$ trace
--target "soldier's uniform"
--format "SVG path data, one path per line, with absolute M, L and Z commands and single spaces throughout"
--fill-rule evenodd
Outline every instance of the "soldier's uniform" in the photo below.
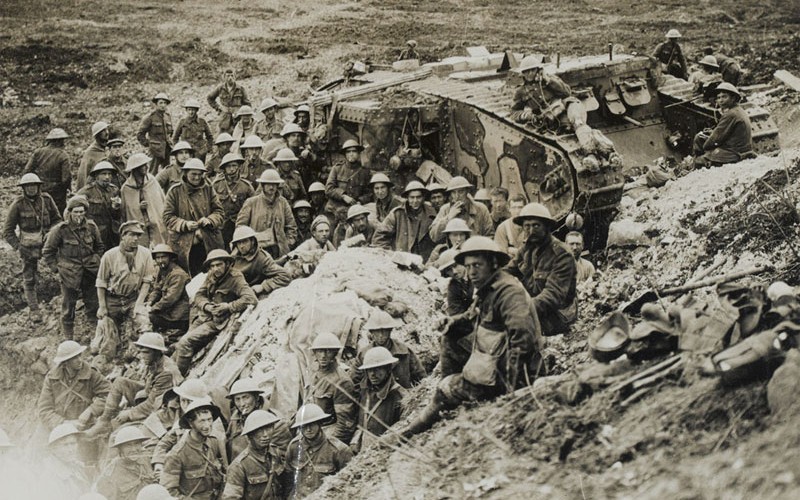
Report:
M 204 159 L 210 148 L 213 143 L 213 137 L 208 123 L 202 118 L 195 116 L 194 118 L 186 117 L 182 118 L 175 129 L 172 139 L 174 144 L 181 140 L 188 142 L 194 149 L 194 157 Z
M 116 457 L 106 466 L 97 481 L 97 491 L 109 498 L 117 500 L 135 500 L 141 488 L 156 481 L 154 472 L 146 456 L 142 456 L 135 459 Z
M 185 289 L 190 280 L 189 274 L 173 260 L 166 269 L 159 269 L 146 302 L 150 304 L 150 321 L 155 330 L 177 328 L 184 331 L 188 329 L 189 319 L 189 299 Z
M 187 432 L 167 455 L 161 475 L 160 483 L 174 496 L 199 500 L 215 500 L 222 488 L 225 470 L 225 462 L 221 443 L 213 436 L 198 439 L 191 432 Z
M 207 101 L 211 107 L 221 114 L 219 125 L 219 132 L 223 132 L 232 133 L 234 128 L 233 115 L 241 106 L 251 104 L 248 98 L 245 90 L 241 85 L 234 83 L 232 86 L 222 83 L 211 92 L 207 97 Z M 219 104 L 216 100 L 219 99 Z
M 321 485 L 324 478 L 337 472 L 346 466 L 352 458 L 352 453 L 348 446 L 336 438 L 327 436 L 321 432 L 316 442 L 311 443 L 300 434 L 293 439 L 288 446 L 286 460 L 287 474 L 294 482 L 289 485 L 290 493 L 287 498 L 298 499 L 308 496 Z
M 88 184 L 90 173 L 95 165 L 106 158 L 106 148 L 95 141 L 84 150 L 78 169 L 76 179 L 76 189 L 80 190 Z
M 241 272 L 250 286 L 262 285 L 262 294 L 269 294 L 274 290 L 288 285 L 291 281 L 291 276 L 284 268 L 277 264 L 267 252 L 260 248 L 256 248 L 256 251 L 248 255 L 243 255 L 239 254 L 237 249 L 233 252 L 234 260 L 233 268 Z
M 392 367 L 392 373 L 395 381 L 403 388 L 409 388 L 415 385 L 427 375 L 426 371 L 415 353 L 411 350 L 401 341 L 393 338 L 389 338 L 387 345 L 383 346 L 398 360 Z M 357 367 L 363 363 L 364 356 L 368 350 L 376 346 L 371 341 L 368 345 L 360 349 L 352 362 L 352 366 Z M 360 384 L 364 376 L 363 371 L 357 369 L 353 378 L 355 384 Z
M 281 475 L 284 471 L 284 465 L 269 453 L 261 455 L 251 449 L 247 448 L 239 454 L 230 465 L 226 482 L 221 500 L 278 500 L 283 498 Z
M 362 205 L 369 203 L 371 196 L 369 182 L 371 178 L 371 173 L 369 169 L 359 164 L 355 167 L 344 161 L 334 165 L 326 182 L 325 191 L 328 201 L 324 210 L 335 213 L 337 209 L 348 206 L 343 199 L 343 195 L 348 195 Z
M 56 147 L 49 144 L 35 151 L 25 167 L 23 173 L 36 173 L 42 181 L 42 191 L 50 195 L 61 213 L 66 207 L 67 193 L 71 187 L 72 176 L 69 158 L 62 147 Z
M 171 139 L 173 132 L 172 119 L 170 113 L 165 111 L 154 110 L 143 119 L 140 125 L 137 135 L 137 139 L 143 147 L 148 148 L 150 156 L 153 160 L 150 169 L 152 173 L 156 173 L 159 167 L 165 166 L 169 165 L 170 152 L 172 145 Z
M 239 213 L 246 200 L 256 193 L 250 182 L 249 182 L 240 177 L 231 185 L 226 179 L 222 173 L 212 183 L 212 187 L 216 193 L 223 210 L 223 214 L 222 236 L 225 248 L 229 247 L 236 225 L 236 221 Z
M 285 182 L 281 187 L 281 193 L 291 204 L 298 200 L 307 198 L 307 194 L 300 173 L 295 169 L 293 169 L 288 172 L 280 171 L 281 177 Z
M 359 406 L 358 423 L 359 429 L 351 442 L 351 449 L 357 452 L 375 442 L 375 437 L 380 436 L 390 427 L 400 420 L 402 409 L 402 400 L 406 395 L 405 389 L 398 384 L 391 374 L 381 386 L 374 386 L 365 378 L 361 383 L 361 397 Z
M 159 185 L 166 194 L 172 186 L 179 185 L 182 181 L 183 177 L 183 173 L 181 170 L 181 166 L 175 163 L 167 165 L 168 166 L 156 174 L 155 178 Z
M 686 80 L 688 76 L 687 62 L 679 44 L 675 42 L 673 46 L 668 42 L 662 42 L 657 45 L 652 55 L 656 59 L 666 66 L 666 72 L 671 75 Z
M 58 425 L 68 420 L 78 420 L 84 412 L 88 412 L 81 420 L 88 422 L 91 418 L 100 416 L 103 412 L 105 400 L 109 393 L 110 387 L 109 383 L 100 373 L 85 362 L 81 362 L 80 368 L 71 378 L 65 369 L 63 364 L 59 364 L 50 370 L 46 376 L 37 404 L 37 413 L 39 418 L 48 429 L 52 429 Z
M 82 188 L 77 194 L 85 197 L 89 203 L 89 207 L 86 214 L 87 218 L 95 222 L 100 232 L 105 248 L 112 248 L 119 243 L 119 228 L 121 221 L 120 207 L 113 208 L 111 198 L 119 197 L 120 191 L 118 187 L 111 182 L 104 188 L 99 185 L 95 182 L 91 182 Z
M 237 217 L 236 226 L 246 225 L 254 229 L 258 234 L 259 245 L 267 250 L 273 258 L 279 258 L 288 253 L 290 248 L 297 240 L 297 232 L 295 219 L 290 205 L 282 195 L 278 194 L 274 200 L 270 203 L 262 191 L 260 191 L 245 202 Z
M 349 372 L 345 366 L 337 364 L 324 372 L 318 368 L 314 371 L 311 389 L 314 403 L 320 406 L 323 411 L 335 417 L 335 424 L 328 428 L 329 435 L 345 443 L 349 442 L 355 432 L 357 409 L 355 402 L 359 398 Z
M 257 180 L 266 169 L 271 168 L 270 164 L 259 156 L 251 159 L 245 159 L 239 171 L 241 178 L 247 180 L 251 185 L 255 184 Z

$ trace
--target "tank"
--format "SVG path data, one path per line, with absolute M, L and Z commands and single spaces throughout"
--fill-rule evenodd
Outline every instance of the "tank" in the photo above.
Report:
M 316 122 L 327 122 L 332 146 L 356 138 L 365 148 L 361 161 L 370 169 L 388 174 L 399 187 L 411 180 L 446 183 L 452 175 L 463 175 L 478 188 L 506 187 L 511 195 L 523 193 L 530 202 L 542 202 L 560 222 L 574 211 L 584 216 L 587 247 L 604 247 L 608 228 L 622 197 L 625 172 L 664 156 L 680 157 L 687 153 L 685 141 L 674 141 L 678 129 L 684 137 L 707 126 L 712 117 L 701 103 L 678 104 L 665 109 L 665 103 L 682 102 L 686 97 L 674 82 L 661 74 L 659 63 L 650 57 L 621 54 L 583 57 L 545 62 L 545 72 L 555 74 L 566 82 L 587 111 L 587 124 L 613 141 L 613 151 L 599 156 L 598 161 L 587 161 L 587 152 L 582 150 L 575 133 L 566 127 L 545 127 L 517 122 L 510 117 L 515 90 L 522 84 L 521 75 L 511 70 L 519 64 L 521 54 L 483 52 L 478 56 L 449 58 L 439 62 L 409 68 L 407 60 L 330 83 L 309 99 Z M 769 115 L 753 108 L 747 112 L 763 117 L 759 122 L 770 123 Z M 658 90 L 665 84 L 670 91 Z

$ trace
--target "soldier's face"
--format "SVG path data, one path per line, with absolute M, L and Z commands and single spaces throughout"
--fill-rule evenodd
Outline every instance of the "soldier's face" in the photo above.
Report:
M 376 200 L 382 200 L 388 197 L 389 193 L 389 186 L 384 183 L 377 183 L 373 185 L 373 190 L 374 196 Z
M 40 190 L 40 188 L 38 184 L 27 184 L 23 186 L 23 191 L 26 197 L 32 198 L 38 195 Z
M 122 235 L 120 237 L 120 247 L 126 250 L 131 251 L 137 247 L 139 239 L 140 234 L 136 232 L 131 231 L 127 231 Z
M 185 164 L 188 159 L 190 159 L 191 155 L 190 151 L 186 150 L 182 150 L 177 152 L 176 152 L 175 156 L 177 164 L 181 165 Z
M 274 108 L 269 108 L 262 111 L 266 121 L 270 121 L 274 119 L 275 115 L 275 108 L 273 107 Z
M 208 276 L 215 280 L 220 279 L 224 274 L 227 269 L 227 263 L 222 260 L 213 260 L 209 265 Z
M 365 370 L 369 382 L 373 385 L 379 386 L 385 383 L 389 376 L 391 372 L 391 366 L 381 366 Z
M 417 210 L 423 205 L 424 199 L 424 194 L 420 191 L 412 191 L 407 194 L 407 199 L 409 207 L 413 210 Z
M 354 218 L 350 222 L 353 228 L 356 233 L 360 233 L 366 230 L 367 226 L 367 215 L 361 215 Z
M 249 255 L 253 248 L 254 244 L 253 238 L 248 238 L 243 240 L 235 242 L 235 246 L 238 251 L 241 255 Z
M 236 162 L 232 162 L 225 165 L 223 169 L 225 177 L 232 180 L 238 177 L 241 163 Z
M 189 170 L 186 174 L 187 181 L 194 186 L 198 186 L 202 184 L 204 180 L 204 172 L 197 170 Z
M 293 166 L 293 162 L 285 161 L 280 161 L 276 162 L 273 162 L 277 165 L 280 172 L 285 174 L 290 172 L 291 171 Z
M 319 245 L 323 245 L 327 242 L 330 234 L 330 226 L 321 222 L 312 232 L 312 235 Z
M 430 201 L 434 208 L 439 209 L 445 202 L 445 193 L 438 191 L 433 193 L 432 193 L 430 197 Z
M 456 189 L 449 192 L 449 198 L 451 203 L 462 202 L 467 200 L 468 190 L 466 189 Z
M 72 220 L 75 224 L 80 224 L 84 222 L 86 218 L 86 210 L 83 206 L 79 206 L 73 208 L 70 213 Z
M 81 364 L 81 354 L 63 362 L 62 364 L 68 371 L 72 372 L 77 371 Z
M 230 142 L 224 142 L 216 145 L 217 149 L 218 152 L 220 156 L 224 156 L 226 154 L 231 151 L 232 143 Z
M 109 171 L 102 171 L 96 174 L 95 173 L 95 178 L 98 185 L 102 187 L 107 187 L 110 183 L 113 174 Z
M 253 116 L 248 114 L 244 115 L 241 115 L 240 120 L 244 128 L 248 128 L 252 125 L 253 121 Z
M 509 205 L 509 211 L 511 215 L 512 218 L 518 216 L 520 212 L 524 205 L 524 202 L 517 201 L 515 202 L 511 202 Z
M 300 208 L 296 210 L 296 216 L 297 220 L 305 224 L 309 222 L 311 218 L 311 210 L 307 208 Z
M 317 362 L 320 369 L 326 369 L 330 367 L 335 363 L 336 357 L 338 353 L 338 349 L 317 349 L 313 351 L 314 357 Z
M 319 435 L 321 431 L 321 426 L 316 423 L 311 423 L 301 427 L 301 432 L 304 438 L 310 441 L 316 439 Z
M 257 399 L 255 395 L 251 393 L 235 394 L 234 397 L 234 404 L 243 416 L 249 415 L 255 408 Z
M 122 458 L 132 457 L 136 456 L 140 449 L 140 441 L 134 441 L 121 444 L 116 447 L 119 454 Z
M 469 278 L 476 288 L 479 288 L 488 281 L 489 277 L 494 273 L 493 261 L 485 255 L 473 255 L 465 257 L 464 264 Z
M 297 122 L 301 127 L 307 127 L 310 122 L 310 114 L 305 112 L 300 112 L 296 114 Z
M 165 111 L 167 107 L 168 103 L 166 100 L 160 99 L 156 101 L 156 108 L 160 111 Z
M 209 410 L 202 409 L 194 412 L 195 413 L 192 421 L 190 421 L 190 426 L 192 429 L 203 437 L 208 437 L 211 432 L 213 421 L 213 413 Z
M 262 190 L 266 197 L 272 199 L 277 195 L 278 189 L 278 184 L 266 183 L 262 183 Z
M 193 118 L 198 114 L 198 110 L 196 108 L 190 107 L 188 108 L 184 108 L 186 109 L 186 113 L 189 118 Z
M 251 161 L 255 159 L 259 156 L 261 152 L 261 148 L 244 148 L 242 150 L 244 158 Z
M 524 234 L 527 241 L 533 244 L 542 243 L 549 234 L 546 223 L 538 219 L 528 219 L 523 221 L 522 228 Z
M 109 156 L 113 158 L 122 158 L 123 144 L 117 143 L 113 143 L 113 144 L 109 146 Z
M 369 330 L 368 335 L 370 339 L 374 346 L 386 346 L 391 335 L 391 329 L 376 329 L 372 330 Z
M 286 140 L 288 147 L 293 148 L 300 147 L 303 143 L 303 134 L 297 133 L 293 133 L 286 136 Z
M 262 427 L 251 432 L 248 436 L 250 439 L 251 444 L 255 444 L 255 447 L 259 450 L 264 450 L 268 448 L 270 444 L 272 433 L 272 425 L 267 425 L 269 426 Z
M 452 248 L 459 248 L 462 243 L 469 237 L 469 233 L 459 232 L 454 232 L 452 233 L 448 233 L 448 239 Z
M 720 108 L 725 109 L 732 107 L 735 103 L 735 99 L 730 93 L 722 91 L 718 93 L 716 99 L 717 106 Z
M 225 76 L 225 82 L 230 85 L 231 85 L 236 82 L 235 81 L 235 73 L 231 72 L 226 72 L 224 76 Z
M 170 264 L 171 258 L 169 254 L 157 254 L 154 258 L 155 263 L 162 269 L 166 269 Z
M 565 243 L 569 246 L 572 251 L 575 258 L 579 258 L 584 248 L 584 243 L 582 238 L 578 236 L 568 236 Z
M 500 195 L 491 195 L 491 205 L 495 210 L 500 211 L 505 210 L 507 206 L 507 202 L 506 198 Z
M 345 151 L 345 158 L 348 163 L 353 164 L 357 163 L 360 157 L 360 153 L 357 148 L 351 148 Z
M 451 277 L 462 280 L 466 277 L 466 268 L 462 265 L 455 263 L 450 269 Z
M 155 356 L 155 351 L 151 349 L 141 346 L 137 346 L 137 358 L 141 363 L 145 365 L 149 365 L 152 361 Z

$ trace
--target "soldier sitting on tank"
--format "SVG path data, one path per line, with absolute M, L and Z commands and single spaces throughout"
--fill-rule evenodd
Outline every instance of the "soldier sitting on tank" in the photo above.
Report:
M 715 57 L 711 55 L 705 55 L 698 63 L 698 69 L 690 75 L 688 81 L 694 84 L 694 90 L 696 94 L 703 94 L 706 101 L 712 101 L 714 96 L 714 92 L 717 86 L 722 80 L 718 65 Z
M 684 55 L 678 41 L 682 36 L 678 30 L 674 29 L 670 29 L 665 35 L 666 41 L 658 44 L 651 55 L 661 63 L 664 72 L 678 78 L 686 80 L 688 76 L 687 63 Z
M 234 259 L 233 269 L 237 270 L 242 273 L 245 279 L 257 296 L 266 296 L 276 289 L 287 286 L 291 280 L 289 273 L 276 263 L 268 253 L 258 246 L 257 235 L 253 229 L 248 226 L 238 226 L 234 232 L 231 244 L 233 250 L 232 255 Z
M 716 102 L 722 113 L 716 127 L 712 130 L 707 129 L 697 134 L 694 139 L 694 168 L 720 165 L 737 162 L 747 157 L 754 156 L 752 138 L 752 128 L 748 115 L 739 105 L 742 96 L 736 87 L 724 81 L 716 89 Z

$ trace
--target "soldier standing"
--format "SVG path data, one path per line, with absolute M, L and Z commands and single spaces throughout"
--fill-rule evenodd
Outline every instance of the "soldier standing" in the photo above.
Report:
M 318 334 L 312 344 L 311 349 L 314 360 L 313 376 L 309 389 L 312 401 L 328 413 L 333 416 L 335 423 L 329 435 L 345 443 L 349 442 L 355 430 L 357 409 L 355 403 L 357 396 L 351 377 L 345 366 L 339 363 L 337 358 L 343 346 L 338 337 L 331 333 L 323 332 Z
M 191 98 L 185 102 L 184 107 L 186 111 L 186 116 L 180 120 L 176 128 L 172 137 L 173 144 L 179 141 L 187 141 L 195 151 L 195 157 L 205 161 L 206 156 L 214 139 L 208 124 L 204 119 L 199 117 L 200 102 L 197 99 Z
M 99 230 L 95 223 L 85 218 L 89 204 L 83 196 L 75 196 L 68 201 L 64 221 L 53 227 L 48 234 L 42 252 L 42 256 L 49 267 L 59 275 L 62 295 L 61 318 L 62 333 L 66 339 L 72 339 L 74 328 L 75 310 L 78 298 L 82 295 L 88 322 L 93 322 L 98 309 L 98 302 L 95 281 L 104 249 Z
M 341 150 L 345 157 L 345 160 L 334 165 L 326 182 L 326 195 L 329 200 L 325 210 L 334 213 L 343 210 L 350 206 L 359 203 L 364 204 L 370 202 L 370 196 L 368 184 L 371 176 L 369 170 L 361 165 L 360 155 L 364 148 L 356 141 L 351 139 L 344 143 Z
M 166 242 L 167 230 L 162 218 L 165 202 L 165 194 L 153 175 L 149 173 L 147 167 L 151 160 L 148 156 L 142 153 L 135 153 L 128 158 L 126 169 L 129 176 L 123 185 L 120 191 L 121 204 L 120 208 L 123 221 L 138 221 L 143 225 L 144 233 L 140 239 L 140 245 L 149 247 Z
M 22 189 L 23 193 L 12 203 L 4 225 L 3 236 L 12 248 L 18 251 L 23 262 L 22 276 L 24 294 L 30 310 L 30 319 L 37 323 L 42 321 L 36 288 L 38 273 L 38 261 L 41 257 L 45 236 L 52 226 L 61 221 L 61 216 L 51 196 L 41 191 L 42 182 L 36 174 L 29 173 L 23 175 L 18 184 Z M 19 227 L 19 236 L 15 233 Z
M 382 173 L 377 173 L 372 176 L 369 183 L 371 187 L 373 198 L 375 205 L 375 216 L 378 222 L 382 222 L 393 208 L 401 205 L 402 201 L 395 196 L 391 191 L 394 185 L 386 175 Z
M 687 62 L 678 41 L 682 36 L 677 29 L 670 29 L 665 36 L 666 41 L 658 44 L 652 53 L 652 57 L 658 60 L 662 65 L 663 70 L 670 75 L 686 80 L 688 76 Z
M 111 181 L 118 171 L 109 161 L 101 161 L 94 166 L 90 172 L 89 183 L 82 188 L 77 194 L 85 197 L 90 205 L 87 214 L 87 218 L 95 222 L 100 232 L 105 248 L 112 248 L 119 243 L 119 228 L 121 216 L 120 211 L 121 198 L 119 188 Z
M 232 114 L 245 105 L 251 105 L 244 88 L 236 82 L 235 73 L 233 69 L 226 69 L 223 74 L 224 78 L 224 82 L 215 88 L 207 97 L 207 103 L 220 114 L 219 132 L 233 133 L 234 123 Z
M 236 222 L 237 226 L 250 226 L 257 234 L 259 245 L 267 251 L 274 259 L 278 259 L 287 254 L 297 238 L 296 223 L 289 203 L 279 192 L 280 186 L 284 183 L 277 171 L 267 168 L 256 182 L 261 186 L 255 195 L 246 200 L 240 211 Z
M 212 182 L 212 186 L 223 209 L 224 215 L 224 221 L 222 227 L 222 236 L 225 249 L 230 246 L 239 213 L 246 200 L 256 193 L 249 181 L 240 177 L 240 172 L 244 159 L 237 153 L 228 153 L 223 159 L 220 165 L 221 173 Z
M 234 118 L 237 122 L 231 135 L 235 141 L 231 151 L 237 151 L 241 144 L 249 137 L 255 134 L 255 114 L 251 106 L 247 105 L 243 105 L 234 113 Z
M 143 447 L 144 442 L 148 439 L 137 426 L 129 426 L 121 429 L 116 435 L 112 447 L 117 451 L 118 456 L 112 459 L 104 469 L 97 481 L 97 491 L 109 498 L 120 500 L 136 500 L 138 492 L 145 486 L 154 482 L 156 478 Z
M 148 148 L 152 160 L 149 171 L 154 174 L 158 173 L 159 169 L 169 164 L 169 154 L 172 144 L 172 136 L 173 132 L 172 119 L 167 107 L 171 101 L 166 93 L 160 92 L 151 100 L 157 107 L 142 120 L 136 138 L 143 147 Z
M 429 236 L 429 230 L 436 216 L 436 212 L 432 206 L 424 201 L 425 188 L 419 181 L 411 181 L 407 186 L 403 194 L 406 198 L 406 202 L 393 209 L 376 229 L 372 242 L 376 246 L 398 251 L 415 253 L 422 256 L 423 260 L 427 260 L 430 255 L 434 245 Z
M 72 177 L 69 157 L 64 150 L 64 141 L 70 137 L 62 128 L 55 128 L 48 133 L 45 139 L 46 145 L 36 150 L 24 168 L 23 173 L 36 173 L 42 181 L 42 191 L 50 195 L 59 209 L 59 213 L 63 212 L 66 206 L 67 193 L 70 189 Z
M 218 174 L 222 173 L 219 168 L 222 160 L 230 151 L 235 141 L 230 134 L 223 132 L 217 136 L 214 142 L 214 149 L 207 157 L 205 164 L 208 170 L 207 177 L 211 179 L 215 178 Z
M 260 176 L 269 166 L 269 162 L 262 159 L 261 155 L 264 145 L 263 141 L 257 135 L 250 135 L 245 139 L 240 148 L 244 161 L 240 169 L 240 176 L 244 179 L 251 183 L 255 183 Z M 234 147 L 233 151 L 237 151 Z
M 168 192 L 171 187 L 181 183 L 183 175 L 182 168 L 189 159 L 193 157 L 194 150 L 191 144 L 185 141 L 180 141 L 173 146 L 170 153 L 175 161 L 156 174 L 155 177 L 165 194 Z
M 93 167 L 100 162 L 105 159 L 107 155 L 106 150 L 110 135 L 108 122 L 103 121 L 98 121 L 92 125 L 91 130 L 93 141 L 84 151 L 78 168 L 76 182 L 76 190 L 80 190 L 90 181 L 89 176 Z
M 280 139 L 283 124 L 277 115 L 277 110 L 280 103 L 269 97 L 262 100 L 258 110 L 264 115 L 264 119 L 256 122 L 254 133 L 259 136 L 262 140 L 267 141 L 271 139 Z
M 299 160 L 291 149 L 287 148 L 281 148 L 272 161 L 276 166 L 282 178 L 285 182 L 281 187 L 281 194 L 291 203 L 301 199 L 305 199 L 307 196 L 302 177 L 296 167 Z
M 241 430 L 241 434 L 246 440 L 247 448 L 233 460 L 229 468 L 227 479 L 221 500 L 279 500 L 285 498 L 283 491 L 283 481 L 281 477 L 285 470 L 283 450 L 277 449 L 275 435 L 280 429 L 280 418 L 269 411 L 258 409 L 248 415 Z
M 108 149 L 107 161 L 115 167 L 116 173 L 112 177 L 112 182 L 117 188 L 121 188 L 127 178 L 126 167 L 126 159 L 123 153 L 123 146 L 125 145 L 125 141 L 120 137 L 110 139 L 107 143 Z

